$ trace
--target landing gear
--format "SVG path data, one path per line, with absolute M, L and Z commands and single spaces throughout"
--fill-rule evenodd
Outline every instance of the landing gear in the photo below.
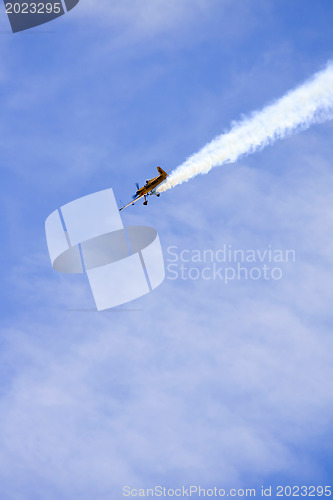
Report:
M 144 197 L 145 202 L 144 200 L 143 205 L 147 205 L 148 203 L 146 195 Z
M 158 196 L 156 197 L 160 197 L 160 193 L 156 195 Z

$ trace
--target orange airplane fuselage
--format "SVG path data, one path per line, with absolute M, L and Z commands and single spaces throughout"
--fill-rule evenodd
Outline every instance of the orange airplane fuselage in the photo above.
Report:
M 152 191 L 160 184 L 165 180 L 168 175 L 161 167 L 157 167 L 157 169 L 160 175 L 154 178 L 147 181 L 146 183 L 143 187 L 139 188 L 135 194 L 135 196 L 143 196 L 148 194 Z

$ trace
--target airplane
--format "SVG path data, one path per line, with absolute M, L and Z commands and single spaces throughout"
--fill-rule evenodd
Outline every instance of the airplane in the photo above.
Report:
M 131 202 L 119 209 L 120 211 L 131 205 L 135 205 L 133 204 L 144 196 L 143 206 L 148 204 L 147 195 L 155 195 L 159 197 L 161 195 L 158 193 L 156 193 L 156 188 L 165 180 L 168 175 L 162 168 L 158 166 L 157 169 L 159 173 L 157 177 L 147 180 L 144 186 L 140 188 L 138 183 L 136 184 L 137 190 Z

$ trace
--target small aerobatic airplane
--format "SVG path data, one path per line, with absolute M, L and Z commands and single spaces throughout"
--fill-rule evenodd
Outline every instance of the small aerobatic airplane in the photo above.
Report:
M 133 204 L 144 196 L 143 206 L 148 204 L 147 195 L 155 195 L 159 197 L 161 195 L 158 193 L 156 193 L 156 188 L 165 180 L 168 175 L 163 169 L 158 166 L 157 168 L 159 175 L 152 179 L 147 180 L 144 186 L 140 188 L 138 183 L 136 184 L 137 190 L 134 196 L 132 201 L 123 207 L 118 210 L 120 211 L 129 206 Z

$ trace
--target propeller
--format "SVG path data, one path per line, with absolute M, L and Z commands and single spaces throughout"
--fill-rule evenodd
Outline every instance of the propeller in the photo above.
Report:
M 137 181 L 136 184 L 135 184 L 138 191 L 140 188 L 139 184 Z M 132 197 L 132 199 L 135 199 L 137 195 L 137 193 L 135 193 Z

